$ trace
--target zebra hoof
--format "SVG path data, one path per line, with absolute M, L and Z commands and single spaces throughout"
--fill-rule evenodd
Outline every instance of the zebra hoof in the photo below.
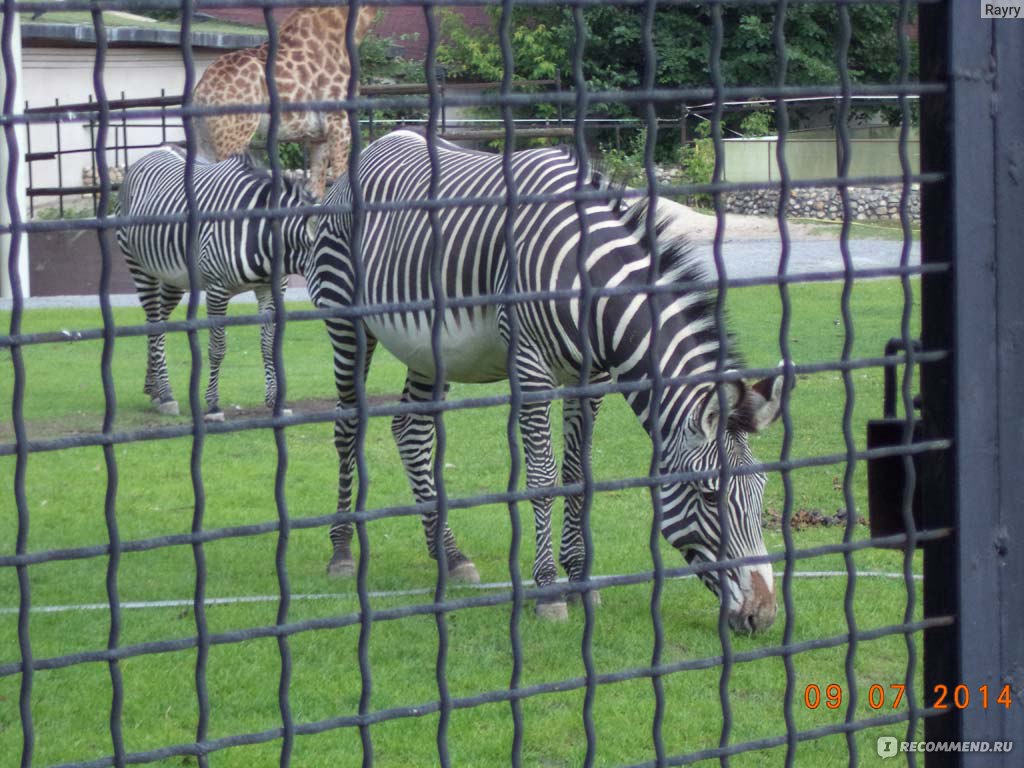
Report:
M 179 416 L 179 404 L 174 400 L 169 400 L 167 401 L 159 402 L 156 407 L 158 412 L 163 415 L 174 416 Z
M 569 603 L 574 605 L 578 604 L 582 605 L 584 599 L 586 599 L 592 607 L 597 607 L 601 605 L 601 598 L 600 591 L 596 590 L 592 590 L 587 593 L 574 592 L 569 594 L 567 599 Z
M 328 577 L 335 578 L 346 578 L 355 575 L 355 566 L 354 561 L 350 558 L 340 558 L 336 557 L 331 559 L 327 566 L 326 570 Z
M 207 422 L 225 422 L 225 413 L 221 410 L 216 411 L 211 411 L 205 414 L 204 419 Z
M 452 581 L 467 584 L 480 584 L 480 576 L 475 566 L 472 562 L 467 560 L 459 563 L 449 570 L 448 575 Z
M 548 621 L 563 622 L 568 620 L 568 610 L 567 603 L 563 601 L 556 601 L 542 602 L 538 601 L 535 607 L 535 613 L 538 618 Z

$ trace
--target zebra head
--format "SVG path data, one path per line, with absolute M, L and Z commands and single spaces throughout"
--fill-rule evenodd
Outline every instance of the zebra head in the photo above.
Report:
M 702 474 L 698 480 L 662 485 L 663 513 L 662 532 L 691 565 L 713 565 L 718 561 L 767 555 L 762 533 L 762 498 L 766 480 L 764 473 L 748 469 L 756 463 L 748 446 L 748 435 L 765 429 L 778 417 L 784 378 L 780 375 L 751 384 L 731 380 L 720 385 L 725 399 L 725 424 L 720 445 L 717 437 L 723 416 L 718 390 L 708 384 L 694 388 L 691 406 L 666 446 L 667 468 L 671 473 Z M 772 565 L 766 562 L 723 569 L 700 570 L 698 574 L 707 587 L 725 602 L 724 592 L 728 593 L 729 624 L 735 632 L 753 632 L 771 627 L 777 608 Z M 729 468 L 727 487 L 720 488 L 722 464 Z M 724 552 L 722 519 L 727 520 L 728 535 Z

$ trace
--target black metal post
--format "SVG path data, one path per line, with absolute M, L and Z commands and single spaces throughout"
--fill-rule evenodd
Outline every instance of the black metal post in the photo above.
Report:
M 96 145 L 96 123 L 93 116 L 94 112 L 90 111 L 89 125 L 92 175 L 92 183 L 89 185 L 94 187 L 98 184 L 97 165 L 97 160 L 95 151 Z M 92 194 L 94 217 L 98 212 L 98 197 L 95 191 Z M 93 100 L 91 93 L 88 97 L 88 103 L 92 106 Z
M 166 105 L 161 104 L 161 143 L 166 145 L 167 140 Z M 162 88 L 160 93 L 161 99 L 165 99 L 165 89 Z
M 62 167 L 62 151 L 61 124 L 59 120 L 55 120 L 54 124 L 56 137 L 56 156 L 57 162 L 58 188 L 63 190 L 64 186 Z M 64 218 L 64 196 L 62 192 L 58 197 L 59 218 Z M 55 98 L 55 110 L 59 111 L 60 102 L 58 98 Z
M 442 135 L 447 129 L 447 123 L 446 118 L 447 114 L 446 91 L 446 69 L 442 68 L 438 68 L 434 71 L 438 81 L 439 88 L 439 92 L 441 99 L 441 129 Z
M 559 97 L 557 107 L 557 125 L 561 128 L 563 124 L 563 106 L 560 97 L 562 90 L 562 84 L 560 70 L 556 70 L 555 75 L 555 85 L 556 93 Z
M 1024 489 L 1019 478 L 1024 459 L 1020 412 L 1024 396 L 1024 357 L 1019 352 L 1022 329 L 1020 297 L 1024 291 L 1024 264 L 1018 254 L 1024 238 L 1024 187 L 1020 179 L 1024 150 L 1017 137 L 1024 120 L 1024 42 L 1013 22 L 981 20 L 977 3 L 950 2 L 920 7 L 921 80 L 946 82 L 948 94 L 921 98 L 921 169 L 949 174 L 942 184 L 925 185 L 922 191 L 922 252 L 925 263 L 952 265 L 951 273 L 927 274 L 922 278 L 922 338 L 925 349 L 952 348 L 950 359 L 922 366 L 922 414 L 926 439 L 939 434 L 955 437 L 952 451 L 924 455 L 922 483 L 925 527 L 954 526 L 954 537 L 929 543 L 925 549 L 925 617 L 955 612 L 958 621 L 951 627 L 925 631 L 925 702 L 935 704 L 935 686 L 967 686 L 973 699 L 963 710 L 951 705 L 944 716 L 926 720 L 925 738 L 937 741 L 1018 741 L 1012 752 L 929 753 L 927 766 L 1020 766 L 1024 717 L 1024 552 Z M 1013 698 L 1008 709 L 995 699 L 1008 684 Z M 980 688 L 987 685 L 988 707 L 982 706 Z
M 123 159 L 123 172 L 127 173 L 129 166 L 128 154 L 129 146 L 127 131 L 128 131 L 127 110 L 127 106 L 122 105 L 122 129 L 123 151 L 122 155 Z M 125 92 L 121 90 L 121 96 L 122 102 L 125 102 Z M 117 167 L 117 163 L 115 158 L 115 170 Z M 116 139 L 115 141 L 115 153 L 116 151 Z
M 31 139 L 31 134 L 32 122 L 27 122 L 25 132 L 26 140 L 26 146 L 25 163 L 27 168 L 28 180 L 28 187 L 30 190 L 34 187 L 33 181 Z M 34 198 L 30 195 L 28 196 L 29 210 L 29 219 L 34 218 Z M 27 114 L 29 107 L 29 103 L 26 99 L 24 106 Z

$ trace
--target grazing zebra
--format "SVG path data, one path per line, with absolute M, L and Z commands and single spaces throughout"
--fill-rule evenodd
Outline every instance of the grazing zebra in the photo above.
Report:
M 431 299 L 430 263 L 435 244 L 426 209 L 372 210 L 372 204 L 425 201 L 432 173 L 425 137 L 402 129 L 371 144 L 360 157 L 358 179 L 366 206 L 360 255 L 351 251 L 352 214 L 325 216 L 318 225 L 308 279 L 311 295 L 319 307 L 349 306 L 355 299 L 370 305 Z M 440 271 L 447 299 L 501 295 L 510 279 L 517 293 L 580 288 L 576 251 L 581 229 L 575 202 L 549 202 L 521 204 L 514 215 L 516 272 L 510 275 L 504 235 L 505 205 L 446 206 L 439 214 L 442 236 Z M 514 364 L 524 394 L 580 382 L 579 301 L 554 299 L 447 309 L 440 338 L 444 372 L 447 381 L 482 382 L 506 379 L 510 312 L 515 312 L 519 335 Z M 658 424 L 649 419 L 651 389 L 633 388 L 625 397 L 650 435 L 659 430 L 663 447 L 662 473 L 708 471 L 715 475 L 695 482 L 667 482 L 660 488 L 663 502 L 662 534 L 692 562 L 715 562 L 720 547 L 718 426 L 721 412 L 715 384 L 707 382 L 666 385 L 661 392 Z M 680 286 L 677 291 L 598 297 L 587 325 L 593 357 L 589 381 L 650 382 L 653 374 L 649 350 L 652 303 L 661 308 L 656 357 L 663 378 L 713 373 L 720 352 L 713 303 L 707 294 Z M 646 234 L 646 207 L 592 203 L 585 206 L 587 237 L 586 269 L 593 287 L 646 286 L 651 254 Z M 435 368 L 431 345 L 431 311 L 386 312 L 366 316 L 367 363 L 378 340 L 409 367 L 402 402 L 431 401 Z M 779 413 L 782 375 L 750 385 L 736 379 L 722 384 L 728 406 L 723 446 L 733 469 L 753 464 L 747 434 L 765 428 Z M 503 197 L 506 193 L 501 156 L 467 150 L 438 139 L 439 198 Z M 417 501 L 429 503 L 423 521 L 432 557 L 436 531 L 432 461 L 434 426 L 432 415 L 405 413 L 394 418 L 393 431 Z M 725 570 L 732 628 L 745 632 L 766 628 L 774 621 L 776 605 L 772 566 L 764 562 Z M 726 558 L 766 554 L 761 532 L 762 472 L 731 473 L 725 495 L 731 532 Z M 519 196 L 550 195 L 575 189 L 578 163 L 560 150 L 540 149 L 513 153 L 510 164 Z M 530 489 L 550 487 L 557 481 L 547 401 L 527 399 L 519 417 Z M 356 329 L 351 319 L 328 319 L 340 406 L 353 407 L 356 358 Z M 584 407 L 596 416 L 600 399 L 565 399 L 563 408 L 565 451 L 562 474 L 565 484 L 582 483 Z M 585 553 L 581 525 L 581 497 L 567 498 L 559 558 L 571 581 L 582 579 Z M 551 496 L 534 499 L 536 549 L 533 576 L 538 586 L 550 585 L 556 578 L 550 531 Z M 356 420 L 339 416 L 334 433 L 340 460 L 339 511 L 349 510 Z M 663 243 L 660 284 L 703 279 L 690 260 L 685 241 Z M 338 524 L 330 532 L 334 550 L 327 572 L 340 575 L 352 572 L 351 524 Z M 450 575 L 473 579 L 477 571 L 458 548 L 450 529 L 442 535 Z M 346 175 L 330 191 L 325 205 L 350 204 L 353 190 Z M 566 615 L 565 600 L 538 601 L 537 615 L 560 619 Z M 702 572 L 706 585 L 721 596 L 720 571 Z M 361 259 L 362 285 L 356 286 L 356 258 Z
M 198 229 L 197 270 L 201 286 L 205 291 L 208 317 L 223 316 L 231 296 L 254 289 L 260 312 L 272 311 L 272 229 L 268 218 L 254 216 L 248 218 L 200 222 Z M 131 273 L 148 322 L 165 321 L 190 287 L 186 261 L 187 223 L 179 222 L 167 224 L 129 224 L 118 227 L 117 238 Z M 184 214 L 188 211 L 185 190 L 185 153 L 180 147 L 165 146 L 145 156 L 129 167 L 118 197 L 120 215 Z M 271 174 L 255 166 L 249 156 L 236 156 L 218 163 L 198 162 L 194 169 L 194 187 L 198 210 L 203 213 L 274 208 Z M 179 410 L 169 385 L 163 333 L 150 336 L 144 391 L 163 414 L 177 415 Z M 311 235 L 306 216 L 294 215 L 283 218 L 281 227 L 284 250 L 283 274 L 303 274 L 308 257 Z M 224 420 L 218 397 L 219 372 L 226 348 L 224 327 L 210 327 L 209 338 L 210 375 L 206 396 L 208 421 Z M 272 356 L 274 328 L 270 323 L 261 326 L 261 345 L 265 370 L 267 406 L 273 408 L 276 401 L 276 378 Z M 310 204 L 312 199 L 299 184 L 284 181 L 281 208 Z

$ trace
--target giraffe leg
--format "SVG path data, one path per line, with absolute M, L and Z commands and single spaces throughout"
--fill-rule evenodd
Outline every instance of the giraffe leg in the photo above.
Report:
M 341 417 L 340 409 L 354 409 L 357 404 L 355 389 L 355 380 L 357 363 L 357 345 L 355 328 L 351 322 L 343 319 L 327 318 L 326 324 L 334 352 L 334 371 L 338 397 L 339 414 L 335 422 L 334 434 L 335 446 L 339 457 L 338 514 L 348 514 L 351 507 L 352 487 L 356 456 L 355 450 L 359 424 L 358 416 Z M 352 522 L 338 522 L 330 528 L 329 534 L 333 552 L 327 567 L 327 576 L 338 577 L 351 576 L 355 570 L 351 549 L 354 527 Z M 376 339 L 367 333 L 365 363 L 362 375 L 365 380 L 376 344 Z
M 436 502 L 437 495 L 434 480 L 434 466 L 433 455 L 435 436 L 434 416 L 430 414 L 404 413 L 396 416 L 392 422 L 392 431 L 414 496 L 417 502 L 430 505 L 421 517 L 430 558 L 437 559 L 438 526 L 439 518 Z M 449 576 L 454 580 L 470 583 L 479 583 L 479 575 L 475 566 L 458 548 L 454 534 L 446 523 L 441 535 Z M 401 401 L 405 403 L 424 403 L 433 401 L 433 382 L 410 371 L 407 377 Z M 445 393 L 449 390 L 446 383 Z
M 519 423 L 526 460 L 527 487 L 531 490 L 549 488 L 556 484 L 557 468 L 553 453 L 550 425 L 550 404 L 546 402 L 532 402 L 522 405 L 519 416 Z M 533 568 L 533 578 L 538 587 L 551 586 L 555 581 L 557 572 L 553 554 L 551 538 L 551 511 L 554 497 L 547 495 L 532 499 L 535 529 L 535 556 Z M 567 608 L 564 596 L 538 599 L 536 609 L 538 617 L 561 621 L 567 618 Z M 524 391 L 531 389 L 545 389 L 549 384 L 529 381 L 529 373 L 521 371 L 520 376 Z
M 589 458 L 589 447 L 583 445 L 584 410 L 580 400 L 571 398 L 563 402 L 563 433 L 565 444 L 563 464 L 563 483 L 569 485 L 583 482 L 583 461 Z M 571 582 L 583 580 L 585 546 L 581 524 L 583 500 L 582 494 L 566 495 L 559 561 L 565 570 Z M 602 402 L 600 398 L 586 400 L 592 419 L 596 417 Z M 600 593 L 595 590 L 586 593 L 592 604 L 600 604 Z M 574 592 L 569 594 L 569 601 L 574 602 L 580 599 L 581 593 Z
M 351 132 L 348 115 L 344 112 L 330 114 L 327 119 L 327 144 L 330 168 L 329 179 L 332 183 L 347 171 L 349 161 L 349 153 L 351 142 Z
M 222 326 L 209 328 L 209 345 L 208 349 L 209 365 L 209 379 L 206 395 L 207 412 L 204 417 L 207 422 L 224 421 L 224 414 L 219 405 L 219 377 L 220 369 L 226 350 L 226 329 Z M 229 298 L 226 292 L 211 286 L 207 293 L 207 314 L 209 318 L 222 317 L 226 314 Z
M 329 155 L 327 143 L 322 141 L 311 141 L 309 191 L 318 199 L 323 199 L 327 183 Z
M 275 407 L 277 400 L 277 381 L 273 350 L 276 328 L 273 320 L 262 325 L 260 330 L 261 340 L 261 349 L 265 373 L 265 403 L 272 411 Z M 259 309 L 261 313 L 274 311 L 275 307 L 271 286 L 261 286 L 255 289 Z M 282 415 L 291 415 L 291 409 L 283 408 Z

